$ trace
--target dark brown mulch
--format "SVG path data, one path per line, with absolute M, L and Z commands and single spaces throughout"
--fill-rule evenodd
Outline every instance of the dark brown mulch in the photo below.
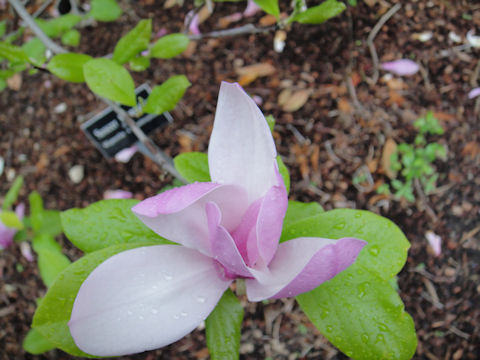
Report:
M 171 156 L 189 150 L 206 151 L 220 80 L 238 80 L 235 68 L 267 61 L 277 69 L 273 75 L 258 79 L 245 87 L 247 91 L 264 99 L 262 109 L 276 118 L 275 138 L 279 150 L 292 174 L 291 199 L 320 202 L 325 208 L 350 207 L 372 210 L 395 221 L 412 243 L 407 264 L 399 276 L 400 294 L 415 321 L 419 342 L 415 359 L 480 359 L 480 267 L 480 123 L 474 100 L 467 101 L 466 93 L 477 84 L 479 49 L 442 55 L 442 51 L 456 46 L 447 38 L 450 30 L 463 37 L 471 29 L 480 30 L 480 7 L 467 1 L 446 2 L 438 0 L 429 2 L 403 1 L 403 8 L 382 27 L 374 42 L 381 61 L 411 57 L 423 64 L 424 71 L 412 77 L 389 80 L 383 77 L 375 84 L 369 84 L 373 68 L 366 40 L 372 28 L 384 12 L 382 0 L 372 7 L 361 1 L 338 18 L 320 26 L 294 26 L 288 33 L 287 46 L 281 55 L 273 50 L 273 34 L 251 35 L 199 41 L 191 54 L 169 61 L 154 61 L 149 71 L 134 74 L 136 83 L 158 84 L 175 74 L 185 74 L 193 84 L 174 112 L 175 123 L 153 135 L 155 142 Z M 147 159 L 138 154 L 127 165 L 104 159 L 79 130 L 79 124 L 103 108 L 83 84 L 69 84 L 43 73 L 32 76 L 24 75 L 20 91 L 7 90 L 0 93 L 0 155 L 6 160 L 5 173 L 1 176 L 0 194 L 6 194 L 13 174 L 22 174 L 27 181 L 20 198 L 24 201 L 31 191 L 38 190 L 44 199 L 46 208 L 63 210 L 73 207 L 83 207 L 102 198 L 103 190 L 119 188 L 132 191 L 139 200 L 152 195 L 172 180 Z M 411 204 L 377 196 L 371 187 L 358 187 L 351 182 L 361 167 L 369 168 L 375 182 L 387 180 L 378 164 L 387 137 L 398 143 L 412 141 L 414 136 L 413 121 L 428 110 L 434 110 L 446 132 L 435 139 L 448 147 L 448 160 L 436 163 L 439 174 L 438 191 Z M 241 346 L 242 359 L 346 358 L 314 329 L 291 299 L 264 304 L 247 304 Z M 59 350 L 40 356 L 25 354 L 21 346 L 35 309 L 35 299 L 46 293 L 34 262 L 29 264 L 20 254 L 19 246 L 15 245 L 0 254 L 0 359 L 71 359 Z M 83 28 L 80 51 L 99 57 L 112 51 L 116 41 L 141 18 L 153 17 L 155 32 L 163 26 L 172 32 L 181 30 L 184 15 L 192 4 L 166 10 L 145 0 L 132 5 L 120 21 Z M 135 356 L 127 359 L 204 359 L 208 357 L 203 331 L 195 331 L 180 341 L 163 349 Z M 292 113 L 282 110 L 276 99 L 284 88 L 312 90 L 310 98 L 301 109 Z M 207 31 L 217 28 L 219 18 L 241 9 L 241 4 L 220 4 L 201 29 Z M 424 236 L 430 229 L 443 239 L 442 255 L 435 257 L 429 250 Z M 68 171 L 74 165 L 84 165 L 85 177 L 78 185 L 69 180 Z M 81 254 L 64 239 L 60 239 L 67 255 L 73 260 Z M 414 39 L 412 34 L 432 31 L 432 39 L 424 43 Z M 60 103 L 67 104 L 67 111 L 57 114 L 52 110 Z M 354 91 L 348 89 L 348 79 L 353 79 Z

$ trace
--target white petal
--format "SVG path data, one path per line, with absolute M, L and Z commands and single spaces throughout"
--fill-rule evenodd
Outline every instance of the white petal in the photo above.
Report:
M 196 328 L 211 312 L 231 282 L 222 278 L 214 261 L 195 250 L 175 245 L 161 245 L 138 248 L 120 253 L 108 259 L 93 271 L 82 285 L 75 301 L 69 325 L 72 336 L 79 348 L 90 354 L 100 356 L 115 356 L 141 352 L 165 346 L 178 340 Z
M 264 195 L 272 186 L 277 185 L 276 168 L 276 150 L 270 130 L 262 113 L 255 103 L 243 90 L 238 84 L 231 84 L 223 82 L 220 89 L 214 125 L 209 145 L 208 155 L 211 178 L 214 182 L 239 185 L 247 190 L 250 203 Z

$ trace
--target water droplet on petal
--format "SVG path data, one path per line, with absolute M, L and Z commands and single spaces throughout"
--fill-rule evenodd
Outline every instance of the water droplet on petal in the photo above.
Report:
M 138 318 L 140 320 L 144 320 L 144 317 L 141 315 L 139 315 Z
M 189 315 L 185 312 L 182 312 L 179 314 L 183 317 L 187 317 Z
M 152 314 L 157 314 L 158 312 L 158 310 L 154 308 L 152 309 L 151 310 Z
M 202 296 L 197 296 L 196 301 L 199 303 L 205 303 L 206 299 L 206 297 Z
M 180 319 L 180 315 L 176 315 L 178 314 L 174 315 L 173 314 L 173 318 L 177 320 Z
M 127 311 L 127 315 L 131 316 L 132 314 L 133 316 L 133 312 L 129 310 Z
M 164 274 L 164 278 L 166 281 L 170 281 L 174 278 L 172 276 L 168 274 Z

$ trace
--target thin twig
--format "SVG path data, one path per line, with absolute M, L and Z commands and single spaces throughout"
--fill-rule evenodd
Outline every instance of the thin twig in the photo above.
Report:
M 249 34 L 264 33 L 272 31 L 276 29 L 276 26 L 272 26 L 263 28 L 258 28 L 251 24 L 246 25 L 242 26 L 231 29 L 216 31 L 211 32 L 202 34 L 194 35 L 190 35 L 188 36 L 190 40 L 199 40 L 205 38 L 215 38 L 233 36 L 244 34 Z
M 24 6 L 17 0 L 8 0 L 9 2 L 24 21 L 31 29 L 35 34 L 45 45 L 49 49 L 54 53 L 58 54 L 67 52 L 66 50 L 51 40 L 40 28 L 36 23 L 32 17 L 26 10 Z
M 402 5 L 398 3 L 394 6 L 387 12 L 383 15 L 374 27 L 370 33 L 367 39 L 367 43 L 371 54 L 373 64 L 373 68 L 374 72 L 372 79 L 370 78 L 371 84 L 375 84 L 378 80 L 379 74 L 378 66 L 379 68 L 379 61 L 377 53 L 373 41 L 383 25 L 400 9 Z
M 434 223 L 438 223 L 438 218 L 434 211 L 433 210 L 429 205 L 428 200 L 422 188 L 419 180 L 418 179 L 414 179 L 414 187 L 420 198 L 421 204 L 423 205 L 426 212 Z
M 119 116 L 120 120 L 126 123 L 131 129 L 141 143 L 151 152 L 153 161 L 176 178 L 184 183 L 188 183 L 176 170 L 170 158 L 160 150 L 127 113 L 119 105 L 112 101 L 102 97 L 98 97 L 104 102 L 110 106 Z M 44 44 L 55 54 L 59 54 L 68 52 L 63 48 L 55 43 L 40 29 L 31 16 L 24 7 L 18 0 L 8 0 L 20 16 Z

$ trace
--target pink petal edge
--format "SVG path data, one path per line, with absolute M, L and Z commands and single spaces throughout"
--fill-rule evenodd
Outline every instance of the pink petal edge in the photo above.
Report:
M 292 297 L 311 290 L 333 277 L 354 263 L 361 249 L 366 245 L 365 241 L 353 238 L 344 238 L 336 240 L 317 238 L 298 238 L 280 244 L 277 252 L 269 267 L 269 271 L 259 271 L 254 274 L 256 279 L 246 279 L 247 296 L 250 301 L 259 301 L 270 298 Z

